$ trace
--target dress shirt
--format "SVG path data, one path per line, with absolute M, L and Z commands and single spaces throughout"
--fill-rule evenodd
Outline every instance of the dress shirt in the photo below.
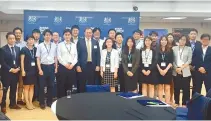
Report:
M 142 49 L 144 44 L 143 45 L 144 41 L 143 39 L 139 39 L 139 40 L 134 41 L 136 42 L 136 49 L 140 49 L 138 50 Z
M 8 44 L 8 45 L 10 49 L 12 55 L 12 47 L 15 47 L 14 44 L 13 46 L 12 46 Z M 14 49 L 15 57 L 16 55 L 16 53 L 15 48 Z
M 66 64 L 70 64 L 75 65 L 78 61 L 78 56 L 76 46 L 76 44 L 71 42 L 69 43 L 68 44 L 65 40 L 64 42 L 59 43 L 57 50 L 57 55 L 59 63 L 65 66 Z
M 76 40 L 73 36 L 73 41 L 77 46 L 78 38 L 77 36 Z
M 88 40 L 87 38 L 85 38 L 85 42 L 86 42 L 86 48 L 88 46 L 88 42 L 89 42 L 89 45 L 90 46 L 89 49 L 91 50 L 89 52 L 90 52 L 90 57 L 92 62 L 92 42 L 91 42 L 91 39 Z M 87 50 L 87 54 L 88 54 L 88 50 Z M 87 61 L 89 57 L 87 57 Z M 87 49 L 88 49 L 88 48 Z M 88 55 L 87 56 L 88 56 Z
M 34 44 L 34 45 L 36 48 L 39 44 L 39 40 L 37 40 Z
M 37 48 L 36 57 L 40 57 L 41 60 L 41 64 L 49 65 L 55 63 L 56 52 L 56 48 L 57 48 L 55 44 L 51 42 L 48 44 L 45 43 L 47 42 L 42 42 L 44 43 L 39 44 Z
M 152 64 L 152 57 L 153 53 L 152 50 L 148 49 L 147 49 L 143 51 L 142 52 L 142 63 L 145 64 Z
M 204 61 L 204 57 L 205 57 L 208 46 L 204 47 L 202 46 L 203 53 L 202 57 L 203 55 L 203 59 Z
M 190 41 L 191 45 L 192 51 L 194 51 L 196 42 L 196 40 L 193 41 L 191 40 L 190 39 L 191 43 Z
M 120 46 L 119 47 L 117 43 L 116 45 L 119 57 L 119 64 L 121 64 L 122 58 L 122 45 Z
M 21 40 L 19 41 L 16 40 L 16 44 L 15 45 L 20 48 L 20 50 L 24 47 L 26 46 L 26 42 Z

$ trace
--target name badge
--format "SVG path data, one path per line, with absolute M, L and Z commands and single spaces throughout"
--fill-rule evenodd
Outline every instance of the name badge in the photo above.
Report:
M 16 61 L 14 59 L 13 64 L 16 65 Z
M 144 64 L 144 67 L 149 67 L 149 64 Z
M 111 66 L 108 64 L 106 64 L 106 67 L 109 68 Z
M 31 66 L 35 66 L 35 62 L 31 62 Z
M 97 49 L 97 46 L 95 44 L 94 49 Z
M 52 58 L 49 56 L 48 55 L 47 60 L 50 60 Z
M 132 67 L 132 63 L 128 63 L 128 67 Z
M 161 62 L 161 67 L 166 67 L 166 63 L 165 62 Z

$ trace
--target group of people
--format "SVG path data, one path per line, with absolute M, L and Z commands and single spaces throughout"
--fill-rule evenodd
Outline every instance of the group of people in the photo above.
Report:
M 3 97 L 1 105 L 1 111 L 6 113 L 6 97 L 9 86 L 10 88 L 10 103 L 9 107 L 12 109 L 22 109 L 17 105 L 26 105 L 26 108 L 30 110 L 34 109 L 33 100 L 38 99 L 41 109 L 45 109 L 46 105 L 51 106 L 53 98 L 54 83 L 55 77 L 57 82 L 57 99 L 66 96 L 68 90 L 75 91 L 79 93 L 86 92 L 86 85 L 102 85 L 106 84 L 110 86 L 110 92 L 116 92 L 119 84 L 121 92 L 129 92 L 140 93 L 144 95 L 153 98 L 157 97 L 161 100 L 169 104 L 173 104 L 173 98 L 175 101 L 175 106 L 179 106 L 180 90 L 183 89 L 182 106 L 185 106 L 190 97 L 190 81 L 193 80 L 193 91 L 201 93 L 202 84 L 204 81 L 207 92 L 211 87 L 211 81 L 208 80 L 211 76 L 211 47 L 209 47 L 210 39 L 210 34 L 201 34 L 201 41 L 196 40 L 198 33 L 196 29 L 190 31 L 189 36 L 181 35 L 178 41 L 175 41 L 173 34 L 169 33 L 168 35 L 163 36 L 158 39 L 158 33 L 153 31 L 143 39 L 143 34 L 141 30 L 134 30 L 132 37 L 127 37 L 123 43 L 124 37 L 122 33 L 118 33 L 113 29 L 108 30 L 108 38 L 101 40 L 101 28 L 86 28 L 84 31 L 84 38 L 79 38 L 79 27 L 75 25 L 70 29 L 63 30 L 63 41 L 59 42 L 59 34 L 48 29 L 44 30 L 43 35 L 43 41 L 39 40 L 41 32 L 37 29 L 34 29 L 31 36 L 27 36 L 24 42 L 21 38 L 22 34 L 22 29 L 17 27 L 12 32 L 8 32 L 6 36 L 7 44 L 0 49 L 1 71 L 2 82 L 4 87 L 3 93 Z M 47 86 L 47 101 L 45 101 L 45 94 L 44 87 Z M 18 85 L 18 100 L 16 104 L 16 97 L 17 83 Z

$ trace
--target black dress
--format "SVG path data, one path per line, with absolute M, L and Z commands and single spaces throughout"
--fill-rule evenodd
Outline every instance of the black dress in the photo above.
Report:
M 37 70 L 36 59 L 35 54 L 36 56 L 36 50 L 35 46 L 32 50 L 30 50 L 26 47 L 23 47 L 21 51 L 21 55 L 25 55 L 24 62 L 24 67 L 26 75 L 27 76 L 23 77 L 23 84 L 26 85 L 32 85 L 36 83 L 37 81 Z
M 114 72 L 111 72 L 110 67 L 105 67 L 105 72 L 103 74 L 103 79 L 102 84 L 108 84 L 112 87 L 115 87 L 117 84 L 117 79 L 114 78 Z M 111 52 L 107 52 L 106 59 L 106 66 L 107 64 L 110 65 Z
M 168 52 L 159 52 L 158 55 L 158 64 L 162 70 L 166 69 L 166 68 L 169 64 L 169 63 L 173 64 L 173 51 L 171 50 Z M 163 76 L 159 73 L 159 69 L 158 72 L 158 78 L 159 82 L 157 83 L 162 84 L 171 84 L 173 78 L 172 73 L 172 68 L 170 68 L 166 74 L 167 75 Z
M 141 68 L 140 73 L 141 73 L 140 76 L 140 82 L 146 84 L 156 84 L 158 83 L 157 74 L 157 70 L 156 65 L 157 63 L 156 58 L 156 54 L 155 50 L 145 51 L 146 50 L 141 50 L 140 55 L 140 70 Z M 152 72 L 147 76 L 145 76 L 142 72 L 143 68 L 146 71 L 150 70 Z
M 125 91 L 127 92 L 137 90 L 138 77 L 137 70 L 134 74 L 133 72 L 133 76 L 131 77 L 126 74 L 128 73 L 125 73 Z M 133 60 L 132 55 L 130 60 L 129 57 L 127 62 L 132 63 L 132 58 Z M 129 71 L 133 70 L 132 69 L 132 67 L 128 67 Z M 132 66 L 134 66 L 133 64 Z

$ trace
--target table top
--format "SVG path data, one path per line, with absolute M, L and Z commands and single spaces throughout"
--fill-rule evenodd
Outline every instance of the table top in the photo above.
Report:
M 171 107 L 153 107 L 143 106 L 138 103 L 137 100 L 142 100 L 151 99 L 147 97 L 142 97 L 134 99 L 125 99 L 116 95 L 118 93 L 113 93 L 107 92 L 105 93 L 82 93 L 76 94 L 71 96 L 71 98 L 64 97 L 57 100 L 56 105 L 56 114 L 59 119 L 78 120 L 169 120 L 176 119 L 176 114 L 175 110 Z

